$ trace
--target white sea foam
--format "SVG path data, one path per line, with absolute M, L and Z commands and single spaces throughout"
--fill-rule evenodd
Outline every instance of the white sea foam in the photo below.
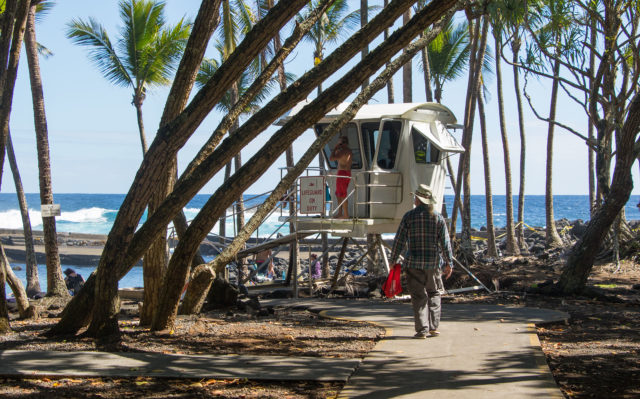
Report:
M 111 212 L 117 212 L 111 210 L 95 207 L 90 208 L 84 208 L 76 211 L 66 212 L 61 212 L 61 215 L 56 219 L 59 221 L 71 222 L 76 223 L 103 223 L 107 221 L 106 213 Z
M 0 213 L 0 228 L 11 229 L 22 229 L 23 227 L 21 215 L 19 209 L 12 209 Z M 29 210 L 30 219 L 32 224 L 32 229 L 37 227 L 36 223 L 41 225 L 41 215 L 40 211 L 33 210 Z
M 57 222 L 62 222 L 80 224 L 88 223 L 101 224 L 108 222 L 106 214 L 117 211 L 94 207 L 92 208 L 85 208 L 75 211 L 65 212 L 61 212 L 61 215 L 56 218 Z M 23 227 L 21 215 L 19 209 L 12 209 L 0 213 L 0 228 L 13 229 L 22 229 Z M 39 210 L 29 209 L 29 215 L 32 229 L 38 230 L 42 228 L 42 216 Z M 78 226 L 73 232 L 84 232 L 83 226 Z M 108 231 L 110 227 L 105 226 L 105 229 Z

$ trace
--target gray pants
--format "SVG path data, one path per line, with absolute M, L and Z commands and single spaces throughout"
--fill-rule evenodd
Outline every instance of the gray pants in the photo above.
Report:
M 426 332 L 430 330 L 437 330 L 439 325 L 441 313 L 441 294 L 444 290 L 442 281 L 440 268 L 428 270 L 424 270 L 408 268 L 404 268 L 407 278 L 407 287 L 409 291 L 413 308 L 415 328 L 416 332 Z

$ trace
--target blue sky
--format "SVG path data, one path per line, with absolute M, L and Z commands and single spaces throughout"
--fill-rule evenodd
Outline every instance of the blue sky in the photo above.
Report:
M 72 44 L 65 36 L 66 23 L 75 17 L 83 18 L 96 17 L 106 28 L 112 38 L 116 36 L 119 23 L 118 7 L 115 0 L 67 0 L 57 2 L 50 14 L 37 25 L 38 41 L 55 53 L 52 57 L 40 60 L 49 133 L 54 193 L 126 193 L 142 158 L 134 108 L 131 104 L 132 89 L 112 86 L 88 60 L 86 49 Z M 31 97 L 25 57 L 21 58 L 11 117 L 11 131 L 25 191 L 38 192 L 38 179 Z M 583 142 L 568 132 L 556 128 L 553 186 L 555 194 L 586 194 L 588 189 L 586 162 L 587 152 Z M 525 103 L 527 137 L 526 194 L 544 194 L 547 124 L 537 120 Z M 494 194 L 504 194 L 505 189 L 502 144 L 498 124 L 495 78 L 488 83 L 492 94 L 486 105 L 487 110 L 492 172 L 492 187 Z M 514 190 L 517 194 L 520 143 L 511 68 L 504 64 L 506 116 L 509 135 Z M 150 143 L 157 128 L 168 90 L 160 87 L 149 92 L 142 107 L 147 138 Z M 221 119 L 215 110 L 206 120 L 179 154 L 179 167 L 183 169 Z M 466 76 L 444 88 L 443 101 L 462 121 L 466 88 Z M 472 194 L 484 194 L 484 181 L 479 126 L 477 126 L 472 149 Z M 180 17 L 195 18 L 200 2 L 196 0 L 166 0 L 167 21 L 174 24 Z M 560 102 L 558 113 L 565 122 L 586 135 L 586 117 L 581 109 L 564 97 Z M 300 76 L 313 65 L 309 45 L 304 45 L 287 59 L 286 70 Z M 531 80 L 528 86 L 534 102 L 542 114 L 547 114 L 550 82 Z M 283 157 L 248 191 L 252 193 L 267 192 L 277 184 L 284 161 Z M 413 102 L 425 101 L 423 80 L 417 57 L 414 61 L 414 79 Z M 263 133 L 242 151 L 243 161 L 250 158 L 276 129 L 272 128 Z M 294 143 L 294 153 L 302 154 L 314 138 L 310 130 Z M 13 180 L 5 162 L 1 192 L 14 192 Z M 201 192 L 211 194 L 220 183 L 221 178 L 216 176 Z M 635 184 L 633 195 L 640 194 L 637 162 L 632 170 Z M 371 102 L 386 103 L 386 92 L 379 92 Z M 402 98 L 401 83 L 396 76 L 396 99 Z M 359 1 L 349 0 L 352 8 L 359 6 Z M 460 139 L 460 131 L 453 134 Z

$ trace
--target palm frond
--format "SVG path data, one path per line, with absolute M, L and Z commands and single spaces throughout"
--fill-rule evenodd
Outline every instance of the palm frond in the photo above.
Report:
M 190 34 L 191 24 L 182 20 L 173 27 L 167 27 L 162 29 L 154 42 L 143 50 L 141 59 L 143 68 L 141 72 L 140 80 L 145 82 L 150 86 L 156 86 L 168 84 L 174 73 L 178 63 L 182 55 Z
M 239 26 L 240 30 L 243 36 L 247 34 L 258 21 L 258 16 L 245 0 L 234 0 L 234 7 L 236 11 L 236 16 L 240 22 Z
M 222 0 L 222 8 L 221 23 L 218 28 L 218 33 L 219 41 L 224 44 L 223 51 L 223 58 L 226 60 L 235 49 L 237 45 L 238 26 L 234 10 L 230 7 L 229 0 Z
M 468 61 L 470 52 L 468 36 L 468 28 L 466 22 L 454 28 L 453 24 L 450 20 L 444 28 L 429 45 L 428 50 L 428 54 L 432 78 L 436 82 L 442 86 L 448 81 L 456 79 L 465 71 L 468 66 Z
M 41 22 L 49 13 L 53 8 L 55 6 L 55 2 L 50 0 L 45 0 L 47 1 L 41 1 L 38 5 L 37 4 L 35 17 L 36 23 Z
M 39 55 L 46 59 L 54 55 L 54 53 L 46 47 L 43 45 L 39 43 L 36 43 L 37 51 Z
M 198 73 L 196 77 L 196 87 L 199 89 L 206 85 L 211 77 L 212 77 L 219 67 L 219 64 L 217 60 L 208 58 L 205 58 L 201 64 Z
M 118 47 L 126 56 L 123 60 L 131 71 L 133 76 L 140 76 L 142 72 L 139 68 L 145 63 L 141 59 L 144 55 L 145 50 L 154 43 L 161 28 L 165 24 L 164 11 L 165 3 L 161 1 L 131 0 L 121 0 L 119 4 L 120 8 L 120 14 L 123 24 L 120 30 L 121 34 Z
M 89 48 L 89 58 L 91 62 L 95 64 L 108 81 L 120 86 L 134 86 L 134 82 L 113 47 L 106 31 L 95 19 L 89 18 L 88 23 L 79 19 L 74 19 L 67 24 L 67 30 L 66 35 L 74 43 Z

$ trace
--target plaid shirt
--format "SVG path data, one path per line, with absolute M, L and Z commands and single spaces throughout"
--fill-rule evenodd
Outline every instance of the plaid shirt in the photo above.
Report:
M 391 254 L 391 263 L 396 263 L 400 255 L 404 255 L 405 248 L 408 249 L 403 266 L 418 269 L 433 269 L 440 266 L 441 258 L 438 253 L 438 247 L 442 248 L 442 254 L 445 258 L 445 263 L 453 267 L 452 261 L 453 257 L 448 231 L 444 218 L 438 212 L 429 213 L 426 206 L 420 205 L 405 214 L 400 224 L 396 234 Z

